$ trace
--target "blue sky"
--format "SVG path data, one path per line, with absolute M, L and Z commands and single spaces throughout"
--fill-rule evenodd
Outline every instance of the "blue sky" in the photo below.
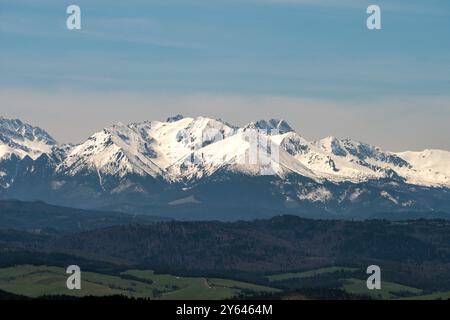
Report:
M 315 0 L 136 0 L 126 1 L 86 0 L 60 1 L 2 0 L 0 4 L 0 95 L 4 103 L 2 109 L 5 116 L 22 117 L 51 129 L 64 140 L 78 140 L 110 121 L 132 121 L 165 117 L 165 113 L 177 112 L 194 115 L 203 112 L 237 122 L 270 116 L 290 118 L 294 126 L 311 138 L 327 135 L 350 136 L 393 149 L 436 147 L 450 149 L 450 129 L 442 128 L 443 119 L 450 120 L 450 2 L 446 0 L 397 0 L 385 1 L 345 0 L 339 1 Z M 86 114 L 74 112 L 74 102 L 88 106 L 94 119 L 85 127 L 63 130 L 49 120 L 47 116 L 81 118 Z M 74 32 L 65 28 L 66 6 L 76 4 L 82 8 L 82 30 Z M 378 4 L 382 9 L 382 31 L 369 31 L 366 27 L 366 9 L 369 4 Z M 418 134 L 413 128 L 421 125 L 428 130 L 423 142 L 411 142 L 411 134 Z M 126 108 L 113 104 L 119 96 L 129 98 Z M 393 143 L 388 136 L 410 130 L 406 136 Z M 319 118 L 314 126 L 304 120 L 306 114 Z M 349 128 L 356 120 L 366 121 L 361 127 Z M 42 104 L 59 106 L 57 110 L 33 104 L 38 101 Z M 279 100 L 286 101 L 286 107 L 269 104 Z M 65 109 L 62 102 L 69 97 L 71 109 Z M 374 124 L 370 119 L 374 112 L 379 115 Z M 104 116 L 105 108 L 109 108 L 111 116 Z M 333 123 L 340 114 L 342 124 Z M 185 107 L 182 101 L 189 101 L 191 107 Z M 197 107 L 206 101 L 212 104 L 207 106 Z M 389 131 L 392 126 L 398 126 L 398 131 Z M 240 107 L 227 106 L 227 101 Z M 150 99 L 152 106 L 144 106 Z M 385 138 L 381 132 L 388 130 Z

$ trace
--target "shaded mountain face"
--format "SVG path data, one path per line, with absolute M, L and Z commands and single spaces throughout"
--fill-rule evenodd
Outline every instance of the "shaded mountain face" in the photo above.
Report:
M 393 153 L 353 140 L 330 137 L 317 141 L 308 141 L 296 133 L 285 121 L 276 119 L 256 121 L 242 127 L 237 127 L 223 121 L 204 117 L 188 118 L 178 115 L 164 122 L 158 121 L 113 125 L 94 134 L 78 146 L 61 146 L 45 131 L 17 120 L 0 119 L 0 197 L 28 200 L 42 200 L 56 204 L 85 208 L 102 208 L 188 219 L 210 219 L 231 220 L 245 218 L 269 217 L 281 213 L 291 213 L 317 217 L 365 217 L 378 212 L 450 212 L 450 152 L 435 150 L 416 152 Z

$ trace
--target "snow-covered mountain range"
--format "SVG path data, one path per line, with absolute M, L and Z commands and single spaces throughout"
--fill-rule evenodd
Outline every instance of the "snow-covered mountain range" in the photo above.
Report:
M 318 141 L 308 141 L 296 132 L 283 120 L 262 120 L 238 127 L 223 121 L 204 117 L 186 118 L 178 115 L 163 122 L 155 121 L 124 125 L 119 123 L 95 133 L 79 145 L 60 145 L 45 131 L 20 121 L 0 118 L 0 198 L 38 199 L 58 204 L 90 208 L 104 208 L 143 213 L 160 214 L 184 218 L 213 218 L 226 219 L 266 216 L 281 213 L 295 213 L 314 216 L 367 216 L 382 212 L 450 212 L 450 152 L 441 150 L 393 153 L 355 140 L 328 137 Z
M 11 120 L 0 117 L 0 160 L 7 157 L 16 156 L 22 158 L 26 156 L 30 157 L 31 159 L 35 159 L 43 154 L 52 154 L 53 148 L 57 146 L 57 143 L 48 133 L 41 129 L 22 122 L 19 120 Z

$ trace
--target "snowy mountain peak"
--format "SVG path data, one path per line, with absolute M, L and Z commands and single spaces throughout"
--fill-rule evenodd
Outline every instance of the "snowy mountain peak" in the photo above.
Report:
M 55 140 L 45 131 L 41 128 L 32 126 L 17 119 L 7 119 L 0 116 L 0 158 L 3 158 L 15 155 L 20 158 L 28 156 L 34 160 L 43 154 L 51 154 L 54 148 L 57 144 Z
M 372 164 L 379 162 L 400 167 L 407 167 L 409 166 L 408 162 L 391 152 L 384 152 L 378 147 L 350 139 L 346 139 L 340 140 L 332 136 L 330 136 L 315 143 L 316 146 L 327 152 L 336 156 L 351 158 L 361 163 L 369 161 Z
M 177 115 L 167 118 L 166 122 L 170 122 L 169 123 L 178 121 L 184 118 L 184 116 L 180 114 L 177 114 Z
M 84 143 L 73 148 L 66 158 L 59 167 L 57 171 L 73 175 L 78 173 L 95 172 L 100 176 L 101 174 L 105 175 L 123 177 L 129 174 L 134 174 L 156 176 L 160 174 L 161 170 L 152 160 L 156 155 L 155 151 L 151 148 L 152 140 L 148 133 L 151 129 L 151 123 L 145 122 L 141 124 L 132 124 L 126 125 L 119 123 L 104 129 L 100 132 L 94 134 Z
M 290 132 L 295 132 L 292 128 L 286 121 L 278 119 L 271 119 L 269 120 L 261 120 L 254 122 L 252 122 L 245 126 L 244 129 L 258 129 L 262 130 L 267 131 L 268 134 L 271 134 L 275 132 L 275 134 L 284 134 Z
M 200 206 L 200 211 L 214 214 L 217 207 L 228 215 L 233 209 L 242 212 L 251 211 L 266 212 L 314 212 L 363 215 L 369 217 L 376 212 L 433 211 L 450 212 L 450 152 L 439 150 L 393 153 L 355 140 L 330 137 L 317 141 L 309 141 L 297 134 L 285 121 L 276 119 L 253 122 L 241 128 L 229 124 L 219 119 L 175 116 L 163 121 L 149 121 L 127 124 L 117 123 L 99 131 L 77 146 L 60 146 L 43 130 L 16 120 L 0 119 L 0 197 L 40 199 L 72 205 L 76 203 L 92 207 L 108 207 L 134 213 L 155 208 L 171 208 L 186 218 L 185 208 L 178 207 L 182 202 Z
M 210 176 L 219 171 L 227 171 L 246 175 L 257 176 L 270 175 L 282 177 L 292 173 L 315 179 L 315 174 L 298 161 L 284 149 L 280 149 L 278 141 L 279 136 L 271 136 L 262 132 L 257 131 L 251 132 L 247 130 L 240 130 L 235 134 L 214 143 L 205 146 L 192 152 L 169 168 L 174 175 L 189 179 L 198 179 L 206 176 Z
M 23 123 L 19 120 L 11 120 L 0 118 L 0 159 L 13 155 L 21 159 L 27 156 L 35 160 L 44 153 L 50 155 L 57 167 L 56 173 L 69 176 L 93 174 L 99 177 L 110 176 L 121 178 L 131 175 L 146 176 L 174 181 L 188 179 L 200 179 L 223 170 L 252 175 L 263 175 L 271 173 L 282 178 L 287 174 L 295 174 L 317 180 L 328 180 L 336 183 L 348 181 L 356 183 L 379 179 L 391 179 L 397 182 L 405 182 L 416 185 L 450 187 L 450 152 L 438 150 L 426 150 L 422 152 L 408 152 L 398 153 L 386 152 L 375 146 L 349 139 L 341 139 L 331 136 L 318 141 L 311 142 L 298 135 L 284 120 L 274 119 L 252 122 L 242 128 L 231 125 L 224 121 L 205 117 L 183 117 L 178 115 L 163 121 L 149 121 L 127 124 L 117 123 L 94 134 L 83 143 L 77 146 L 58 146 L 53 138 L 42 129 Z M 277 130 L 276 134 L 270 130 Z
M 137 123 L 125 125 L 119 123 L 104 129 L 90 137 L 87 141 L 74 149 L 60 166 L 59 171 L 74 175 L 80 172 L 96 172 L 100 175 L 118 176 L 123 177 L 131 173 L 143 176 L 161 177 L 171 179 L 167 174 L 167 168 L 180 159 L 185 157 L 193 151 L 234 134 L 236 130 L 223 122 L 205 117 L 190 118 L 176 117 L 178 119 L 165 122 L 158 121 Z
M 8 136 L 11 138 L 23 139 L 32 140 L 38 140 L 47 142 L 49 144 L 56 144 L 56 141 L 44 130 L 38 127 L 31 126 L 30 124 L 24 123 L 18 119 L 7 119 L 0 116 L 0 132 L 2 136 Z
M 407 179 L 407 181 L 413 184 L 420 184 L 430 186 L 450 186 L 450 151 L 427 149 L 420 152 L 414 152 L 410 151 L 397 153 L 398 156 L 406 161 L 410 164 L 410 167 L 401 169 L 400 173 Z

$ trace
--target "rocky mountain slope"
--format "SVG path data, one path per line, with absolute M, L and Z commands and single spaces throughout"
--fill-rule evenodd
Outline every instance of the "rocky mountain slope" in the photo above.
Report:
M 176 116 L 163 121 L 149 121 L 125 125 L 119 123 L 95 133 L 84 142 L 75 146 L 60 145 L 45 131 L 17 120 L 0 119 L 0 197 L 27 200 L 42 200 L 61 205 L 163 215 L 185 219 L 229 219 L 267 217 L 282 213 L 292 213 L 314 217 L 340 216 L 363 217 L 379 212 L 450 212 L 450 152 L 439 150 L 393 153 L 355 140 L 330 137 L 317 141 L 308 141 L 292 129 L 285 121 L 275 119 L 253 122 L 240 128 L 224 121 L 202 117 L 190 118 Z

